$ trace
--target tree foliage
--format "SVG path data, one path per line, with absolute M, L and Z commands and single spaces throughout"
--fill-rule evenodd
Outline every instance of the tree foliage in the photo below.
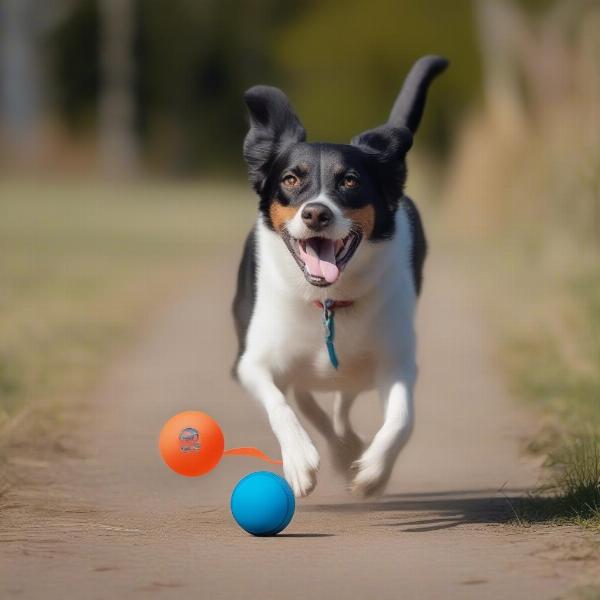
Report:
M 136 67 L 137 130 L 143 141 L 147 160 L 159 169 L 204 171 L 220 166 L 239 165 L 239 147 L 247 126 L 241 97 L 246 88 L 257 83 L 269 83 L 285 88 L 306 124 L 310 138 L 346 141 L 356 132 L 384 122 L 410 64 L 422 54 L 438 53 L 451 59 L 451 68 L 434 86 L 418 143 L 444 149 L 451 125 L 479 92 L 479 61 L 470 1 L 447 2 L 443 0 L 288 0 L 136 0 L 136 35 L 132 43 Z M 52 76 L 59 109 L 73 130 L 93 128 L 100 85 L 98 13 L 94 0 L 80 0 L 49 40 L 54 69 Z

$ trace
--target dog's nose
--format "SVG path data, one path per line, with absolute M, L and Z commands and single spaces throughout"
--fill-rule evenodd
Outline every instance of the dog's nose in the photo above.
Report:
M 321 203 L 315 202 L 307 204 L 303 209 L 301 216 L 304 223 L 311 231 L 319 231 L 325 228 L 333 221 L 334 215 L 330 208 Z

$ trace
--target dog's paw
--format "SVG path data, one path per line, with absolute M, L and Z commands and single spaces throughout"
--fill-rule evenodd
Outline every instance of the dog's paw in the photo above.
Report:
M 366 452 L 363 456 L 352 464 L 351 469 L 356 473 L 350 486 L 350 490 L 353 495 L 360 497 L 366 497 L 376 495 L 382 493 L 389 479 L 392 470 L 387 465 L 385 459 L 371 457 Z
M 350 478 L 352 474 L 350 470 L 352 465 L 362 453 L 364 448 L 364 442 L 355 432 L 348 432 L 342 436 L 336 437 L 329 442 L 329 450 L 333 466 L 337 471 L 343 473 Z
M 317 481 L 317 473 L 319 465 L 319 456 L 316 449 L 308 439 L 310 446 L 306 445 L 301 452 L 294 450 L 285 450 L 282 452 L 283 456 L 283 466 L 285 477 L 292 488 L 295 496 L 300 497 L 306 496 L 312 492 L 316 485 Z
M 296 497 L 306 496 L 312 492 L 316 485 L 320 458 L 317 450 L 309 437 L 290 408 L 286 407 L 277 417 L 277 421 L 271 423 L 280 442 L 282 454 L 284 474 Z

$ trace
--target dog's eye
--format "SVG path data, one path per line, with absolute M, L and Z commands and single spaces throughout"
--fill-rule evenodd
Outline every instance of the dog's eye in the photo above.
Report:
M 358 187 L 359 187 L 360 183 L 358 177 L 352 174 L 348 174 L 346 175 L 345 175 L 342 181 L 342 186 L 347 189 L 354 189 Z
M 283 185 L 287 188 L 293 188 L 297 187 L 300 183 L 300 179 L 296 176 L 292 174 L 287 174 L 282 180 Z

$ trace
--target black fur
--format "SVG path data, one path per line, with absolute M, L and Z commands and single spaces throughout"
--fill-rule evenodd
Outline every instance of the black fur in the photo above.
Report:
M 407 127 L 413 134 L 417 131 L 424 110 L 428 88 L 433 79 L 447 68 L 449 63 L 444 57 L 431 55 L 422 57 L 414 64 L 405 80 L 392 109 L 387 124 L 396 127 Z
M 271 172 L 262 180 L 259 206 L 267 226 L 273 228 L 269 208 L 274 201 L 286 206 L 299 206 L 317 195 L 321 191 L 342 208 L 361 208 L 368 204 L 374 205 L 375 213 L 375 225 L 370 241 L 374 241 L 391 238 L 394 232 L 394 220 L 393 216 L 398 204 L 398 199 L 402 194 L 406 172 L 403 160 L 392 161 L 382 154 L 351 145 L 312 143 L 297 143 L 283 151 L 272 163 Z M 285 188 L 281 183 L 282 174 L 292 173 L 302 178 L 302 183 L 298 188 L 291 190 Z M 358 189 L 350 190 L 344 188 L 341 184 L 342 178 L 350 172 L 360 178 L 361 184 Z
M 423 267 L 427 252 L 427 243 L 422 223 L 418 209 L 414 202 L 408 196 L 404 196 L 401 202 L 401 206 L 406 211 L 411 229 L 412 240 L 411 257 L 411 263 L 413 275 L 413 279 L 417 295 L 419 295 L 421 291 L 423 279 Z
M 237 365 L 245 350 L 247 332 L 254 308 L 256 297 L 256 275 L 257 271 L 256 256 L 256 232 L 254 227 L 249 233 L 245 242 L 241 261 L 238 269 L 236 293 L 233 303 L 232 309 L 238 344 L 238 353 L 232 371 L 232 375 L 236 377 Z
M 395 225 L 394 214 L 398 207 L 399 199 L 402 197 L 407 174 L 405 155 L 412 146 L 413 138 L 411 132 L 405 127 L 397 128 L 385 125 L 360 134 L 353 139 L 351 143 L 362 151 L 365 161 L 369 166 L 373 186 L 377 192 L 376 200 L 371 202 L 375 206 L 376 225 L 369 241 L 377 241 L 391 238 L 394 233 Z
M 285 149 L 291 145 L 305 140 L 306 133 L 284 93 L 279 89 L 268 86 L 255 86 L 246 91 L 244 97 L 248 110 L 250 125 L 250 129 L 245 139 L 243 151 L 249 170 L 249 178 L 256 192 L 260 194 L 262 190 L 262 185 L 271 168 L 273 160 Z

